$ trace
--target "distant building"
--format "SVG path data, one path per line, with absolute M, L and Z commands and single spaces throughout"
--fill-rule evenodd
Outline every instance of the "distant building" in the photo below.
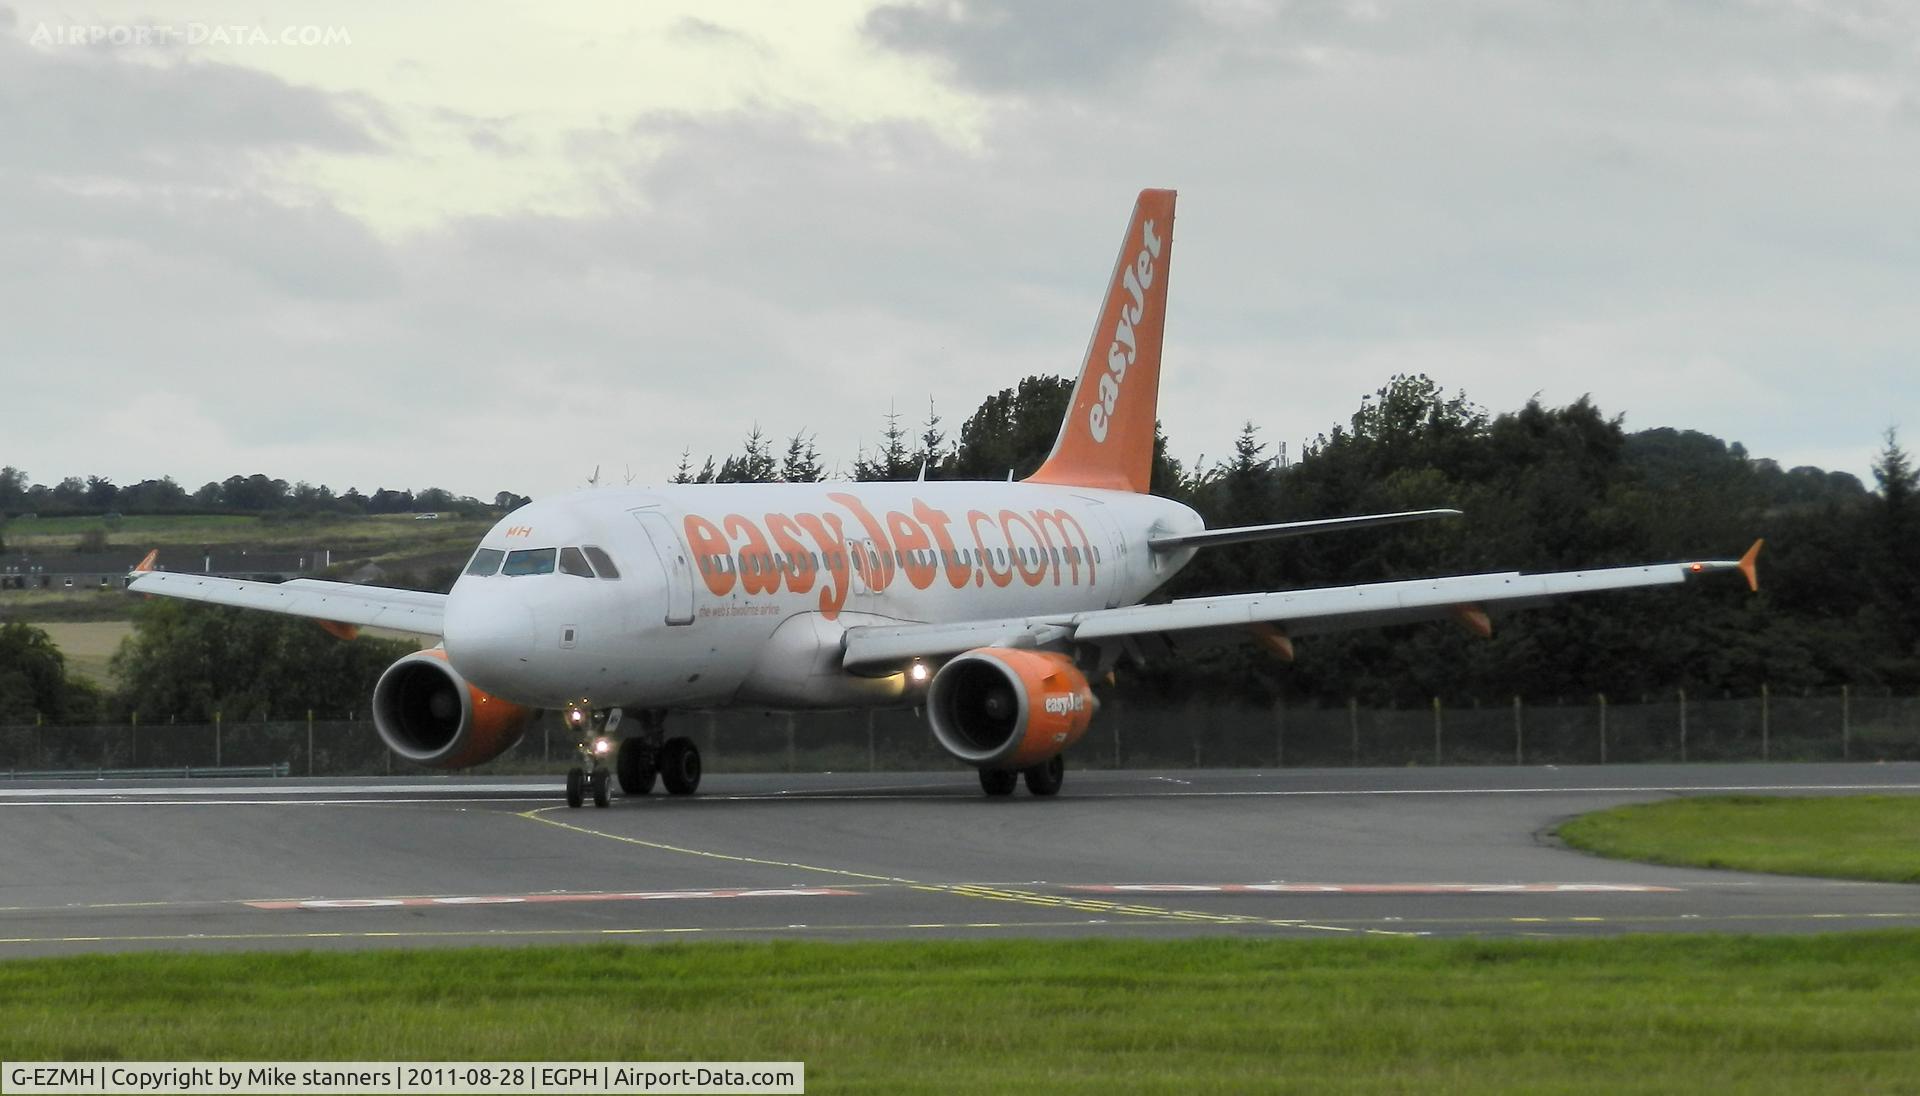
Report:
M 125 585 L 131 572 L 146 552 L 130 548 L 93 553 L 55 552 L 9 554 L 0 558 L 0 589 L 99 589 Z M 320 573 L 332 564 L 330 548 L 291 552 L 206 551 L 193 549 L 161 548 L 155 564 L 156 570 L 273 582 Z

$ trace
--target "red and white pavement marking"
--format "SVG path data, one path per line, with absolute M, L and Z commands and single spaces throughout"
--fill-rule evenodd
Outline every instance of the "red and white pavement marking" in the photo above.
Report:
M 859 891 L 831 888 L 774 888 L 770 889 L 738 889 L 535 894 L 495 896 L 390 897 L 379 898 L 248 901 L 244 905 L 261 910 L 337 910 L 440 906 L 445 907 L 556 903 L 783 897 L 834 897 L 857 896 Z
M 1680 888 L 1637 884 L 1552 883 L 1492 884 L 1367 883 L 1363 884 L 1303 883 L 1251 883 L 1247 884 L 1118 884 L 1069 886 L 1070 890 L 1100 893 L 1186 894 L 1224 893 L 1331 894 L 1447 894 L 1572 893 L 1676 893 Z

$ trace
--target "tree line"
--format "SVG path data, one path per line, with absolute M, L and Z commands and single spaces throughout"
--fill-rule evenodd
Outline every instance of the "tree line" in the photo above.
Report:
M 121 486 L 102 476 L 66 477 L 51 485 L 32 482 L 26 470 L 0 466 L 0 518 L 25 514 L 56 515 L 239 513 L 248 514 L 283 513 L 305 515 L 372 515 L 418 512 L 445 512 L 478 516 L 509 511 L 530 500 L 507 490 L 497 493 L 490 502 L 433 487 L 418 492 L 380 488 L 367 495 L 352 487 L 338 494 L 325 484 L 294 483 L 260 474 L 210 481 L 191 493 L 169 476 Z
M 1728 575 L 1668 588 L 1568 598 L 1551 610 L 1497 615 L 1490 640 L 1449 625 L 1424 624 L 1300 638 L 1290 665 L 1252 643 L 1174 649 L 1122 670 L 1114 687 L 1131 700 L 1394 705 L 1501 703 L 1516 695 L 1534 702 L 1697 695 L 1860 686 L 1920 690 L 1920 474 L 1890 431 L 1874 464 L 1874 491 L 1847 473 L 1781 465 L 1702 432 L 1665 428 L 1632 432 L 1588 400 L 1492 413 L 1424 376 L 1397 376 L 1363 401 L 1348 421 L 1285 456 L 1249 421 L 1225 458 L 1182 464 L 1157 437 L 1152 490 L 1192 506 L 1214 527 L 1437 507 L 1461 508 L 1464 518 L 1202 550 L 1154 599 L 1512 570 L 1537 571 L 1738 556 L 1756 536 L 1768 539 L 1757 596 Z M 43 645 L 18 624 L 0 635 L 0 722 L 25 712 L 164 713 L 184 719 L 299 718 L 307 708 L 335 714 L 363 704 L 378 673 L 405 645 L 337 644 L 306 622 L 157 600 L 143 604 L 116 669 L 123 687 L 112 697 L 82 687 L 64 702 Z M 858 480 L 999 479 L 1029 475 L 1049 452 L 1072 390 L 1066 378 L 1034 376 L 988 397 L 950 439 L 934 411 L 913 431 L 890 411 L 878 446 L 858 454 L 849 471 Z M 816 481 L 828 475 L 810 433 L 794 433 L 782 447 L 754 425 L 738 451 L 695 467 L 683 454 L 675 482 Z

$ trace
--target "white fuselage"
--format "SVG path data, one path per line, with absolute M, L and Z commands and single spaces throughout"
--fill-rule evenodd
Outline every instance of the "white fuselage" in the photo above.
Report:
M 719 484 L 588 490 L 517 509 L 491 529 L 446 604 L 445 645 L 452 664 L 475 685 L 503 699 L 543 707 L 698 708 L 742 703 L 780 709 L 912 703 L 917 693 L 909 674 L 859 676 L 840 668 L 841 637 L 849 626 L 903 622 L 949 622 L 1061 614 L 1135 604 L 1166 581 L 1191 555 L 1149 550 L 1149 535 L 1198 531 L 1204 523 L 1190 508 L 1166 499 L 1136 493 L 1018 483 L 955 482 Z

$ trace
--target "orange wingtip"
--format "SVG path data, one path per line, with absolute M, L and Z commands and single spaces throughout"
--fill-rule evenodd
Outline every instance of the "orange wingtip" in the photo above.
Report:
M 1250 624 L 1250 630 L 1258 643 L 1276 657 L 1283 661 L 1291 663 L 1295 658 L 1295 651 L 1291 638 L 1281 629 L 1273 625 L 1264 623 Z
M 1751 591 L 1758 592 L 1757 559 L 1765 544 L 1764 538 L 1756 540 L 1743 556 L 1738 563 L 1738 569 L 1748 582 Z
M 133 569 L 134 573 L 145 573 L 152 572 L 155 568 L 158 552 L 157 548 L 150 551 Z
M 1452 606 L 1454 618 L 1468 631 L 1474 635 L 1484 639 L 1492 636 L 1492 623 L 1486 611 L 1477 604 L 1462 603 Z

